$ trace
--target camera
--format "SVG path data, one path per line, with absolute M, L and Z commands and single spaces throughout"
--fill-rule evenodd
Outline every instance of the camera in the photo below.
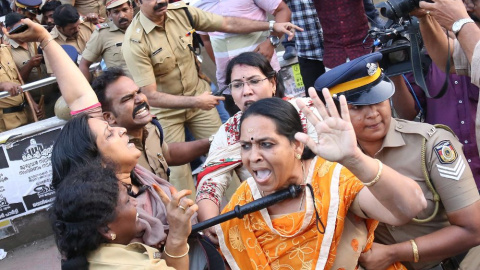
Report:
M 382 2 L 376 5 L 376 7 L 380 8 L 380 13 L 385 17 L 395 21 L 399 19 L 399 18 L 403 18 L 408 16 L 410 12 L 419 7 L 419 1 L 433 2 L 430 0 L 390 0 L 388 1 Z
M 387 76 L 393 76 L 407 73 L 412 71 L 412 49 L 410 41 L 412 37 L 412 23 L 416 22 L 408 19 L 401 18 L 396 21 L 389 19 L 385 25 L 385 27 L 381 29 L 377 28 L 371 28 L 366 36 L 374 40 L 373 47 L 377 47 L 381 49 L 379 51 L 383 56 L 380 65 Z

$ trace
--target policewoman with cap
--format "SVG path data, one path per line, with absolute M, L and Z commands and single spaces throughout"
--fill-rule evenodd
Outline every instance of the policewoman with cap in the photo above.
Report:
M 436 127 L 429 124 L 392 118 L 389 98 L 394 94 L 394 85 L 384 74 L 378 64 L 383 56 L 378 52 L 361 57 L 337 67 L 319 77 L 314 87 L 318 91 L 327 87 L 335 100 L 341 95 L 346 96 L 351 120 L 357 139 L 358 145 L 365 154 L 380 161 L 404 175 L 413 179 L 420 185 L 427 200 L 427 207 L 408 223 L 401 226 L 393 226 L 380 223 L 375 232 L 375 242 L 371 249 L 360 257 L 360 263 L 367 269 L 384 269 L 393 262 L 400 261 L 409 269 L 457 269 L 462 256 L 457 256 L 480 244 L 480 198 L 470 169 L 462 151 L 462 145 L 448 128 Z M 479 269 L 475 267 L 461 269 Z M 312 88 L 310 93 L 316 95 Z

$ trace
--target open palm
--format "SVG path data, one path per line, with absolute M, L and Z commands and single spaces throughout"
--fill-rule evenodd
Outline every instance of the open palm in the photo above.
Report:
M 323 88 L 322 93 L 326 101 L 327 107 L 322 102 L 313 88 L 309 88 L 309 93 L 322 119 L 320 119 L 300 101 L 296 101 L 298 105 L 307 118 L 315 128 L 318 135 L 318 142 L 316 142 L 306 134 L 302 133 L 297 133 L 295 138 L 307 145 L 315 154 L 327 160 L 340 163 L 348 158 L 354 157 L 358 150 L 356 140 L 355 132 L 351 123 L 345 96 L 340 96 L 341 117 L 328 90 Z

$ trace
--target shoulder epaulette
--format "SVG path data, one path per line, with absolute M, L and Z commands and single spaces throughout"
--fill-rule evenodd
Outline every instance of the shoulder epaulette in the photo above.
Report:
M 186 3 L 183 1 L 177 1 L 179 2 L 175 2 L 168 5 L 167 9 L 178 9 L 182 8 L 187 7 Z
M 99 23 L 101 24 L 97 24 L 95 25 L 96 29 L 96 30 L 100 30 L 105 28 L 109 28 L 111 26 L 107 23 Z

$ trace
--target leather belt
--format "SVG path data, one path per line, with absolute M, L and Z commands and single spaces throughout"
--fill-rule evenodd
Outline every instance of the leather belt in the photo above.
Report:
M 5 114 L 19 112 L 23 111 L 26 106 L 26 102 L 22 102 L 20 105 L 12 107 L 2 109 L 4 115 Z

